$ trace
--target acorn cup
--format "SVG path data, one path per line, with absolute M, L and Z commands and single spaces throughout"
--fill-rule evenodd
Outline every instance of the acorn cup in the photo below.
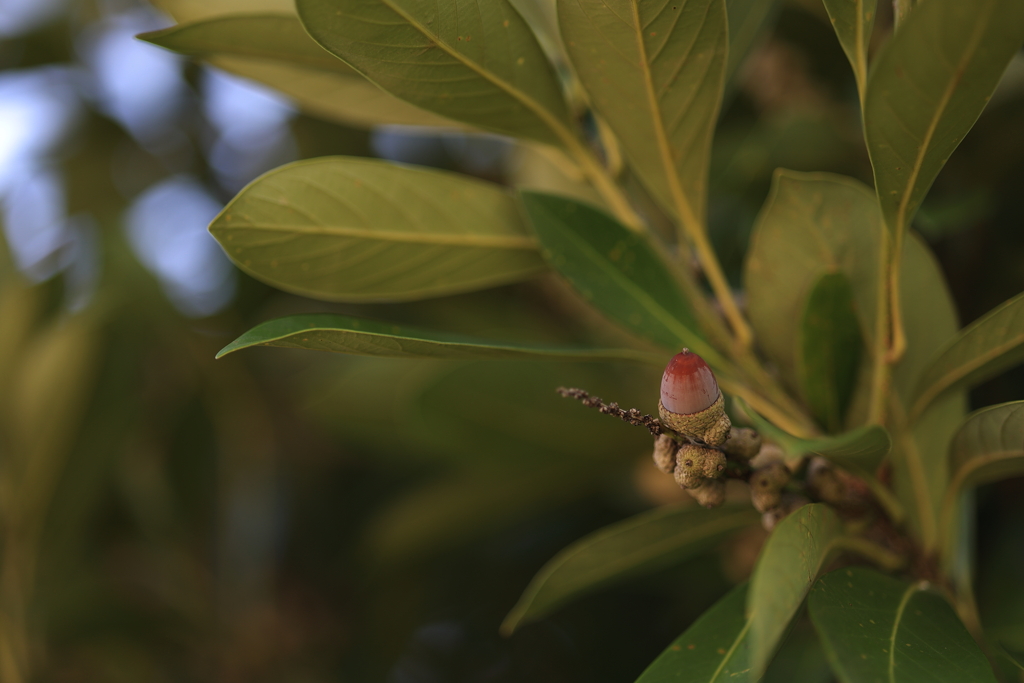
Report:
M 659 407 L 659 414 L 662 424 L 675 432 L 694 438 L 712 446 L 721 446 L 729 438 L 731 423 L 724 409 L 724 400 L 713 373 L 705 361 L 698 355 L 685 348 L 671 359 L 663 374 Z

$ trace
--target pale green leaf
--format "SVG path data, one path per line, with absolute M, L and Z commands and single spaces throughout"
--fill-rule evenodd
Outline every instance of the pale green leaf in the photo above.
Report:
M 999 405 L 986 407 L 970 415 L 953 437 L 949 451 L 949 458 L 951 477 L 942 508 L 942 537 L 947 551 L 952 547 L 948 544 L 955 529 L 955 514 L 962 495 L 971 489 L 980 485 L 1011 477 L 1024 475 L 1024 402 L 1017 401 Z
M 853 69 L 860 96 L 863 101 L 868 73 L 868 65 L 867 58 L 869 43 L 876 14 L 876 0 L 822 0 L 840 43 Z
M 219 54 L 282 61 L 319 70 L 333 71 L 348 75 L 356 75 L 353 69 L 315 43 L 306 32 L 295 14 L 244 14 L 216 18 L 185 24 L 181 24 L 162 30 L 140 34 L 137 38 L 182 54 L 200 57 Z
M 266 84 L 293 98 L 302 109 L 316 116 L 354 126 L 401 125 L 459 127 L 458 123 L 411 105 L 386 93 L 339 59 L 322 48 L 311 39 L 294 14 L 239 14 L 205 20 L 140 35 L 139 38 L 181 53 L 205 59 L 213 65 L 235 74 Z
M 750 620 L 749 645 L 749 666 L 756 677 L 764 672 L 774 652 L 784 636 L 791 621 L 795 617 L 818 574 L 839 544 L 843 531 L 841 521 L 831 508 L 823 504 L 811 504 L 802 507 L 785 518 L 776 526 L 762 550 L 750 581 L 746 612 Z
M 703 614 L 658 657 L 642 674 L 635 683 L 751 683 L 757 679 L 749 669 L 749 637 L 750 621 L 744 613 L 749 584 L 744 583 L 734 589 Z
M 524 279 L 544 269 L 534 238 L 527 233 L 512 195 L 500 186 L 448 172 L 407 167 L 376 160 L 345 157 L 326 157 L 287 164 L 260 177 L 240 192 L 215 219 L 209 229 L 231 259 L 246 272 L 275 287 L 316 298 L 341 301 L 388 301 L 417 299 L 477 289 Z
M 521 192 L 522 202 L 546 259 L 589 302 L 612 320 L 628 330 L 667 349 L 675 351 L 687 346 L 700 355 L 717 370 L 727 367 L 724 359 L 697 332 L 692 311 L 662 255 L 651 246 L 646 237 L 629 230 L 603 211 L 573 199 L 534 192 Z
M 907 510 L 910 530 L 930 549 L 936 541 L 937 515 L 948 478 L 947 454 L 950 438 L 966 413 L 966 399 L 962 392 L 950 392 L 921 415 L 912 426 L 907 426 L 905 418 L 897 420 L 903 426 L 894 434 L 893 487 Z M 955 308 L 940 268 L 927 246 L 916 234 L 911 233 L 902 254 L 901 306 L 908 349 L 893 369 L 890 410 L 900 414 L 905 410 L 913 391 L 930 358 L 955 334 L 958 327 Z
M 179 23 L 192 22 L 222 16 L 257 13 L 294 14 L 294 0 L 152 0 L 152 4 L 170 16 Z
M 913 398 L 912 416 L 920 412 L 944 391 L 970 387 L 993 377 L 1007 369 L 1024 361 L 1024 294 L 1020 294 L 989 312 L 962 330 L 942 348 L 920 377 Z
M 557 76 L 527 24 L 507 0 L 492 0 L 486 3 L 452 0 L 445 4 L 419 2 L 415 0 L 297 0 L 297 6 L 302 23 L 316 41 L 391 94 L 424 109 L 495 132 L 557 144 L 575 143 L 571 120 Z
M 842 273 L 849 281 L 861 330 L 870 339 L 875 333 L 882 228 L 875 195 L 862 184 L 846 177 L 821 173 L 809 174 L 780 170 L 775 175 L 771 192 L 755 224 L 744 270 L 744 280 L 748 301 L 748 316 L 762 350 L 781 367 L 786 378 L 796 385 L 799 353 L 798 332 L 806 303 L 813 288 L 822 276 L 831 273 Z
M 553 558 L 539 571 L 502 624 L 501 631 L 508 635 L 521 625 L 547 615 L 568 601 L 616 581 L 659 570 L 694 556 L 731 532 L 758 522 L 759 515 L 750 508 L 720 508 L 713 510 L 687 506 L 665 508 L 642 514 L 599 530 L 570 545 Z
M 635 0 L 559 0 L 558 11 L 563 38 L 577 72 L 596 109 L 614 130 L 625 156 L 642 181 L 661 202 L 685 222 L 703 222 L 711 139 L 722 97 L 727 60 L 728 41 L 724 0 L 667 0 L 652 3 Z
M 947 602 L 924 582 L 910 584 L 866 568 L 853 567 L 835 571 L 823 576 L 815 585 L 808 599 L 809 612 L 828 653 L 834 670 L 843 683 L 874 681 L 893 683 L 995 683 L 995 678 L 986 658 Z
M 507 343 L 426 330 L 333 314 L 311 314 L 285 317 L 259 324 L 217 353 L 218 358 L 241 349 L 259 346 L 307 349 L 359 355 L 405 358 L 514 359 L 610 360 L 624 360 L 660 364 L 664 361 L 660 355 L 625 349 L 599 349 L 580 347 L 565 347 Z
M 898 31 L 877 55 L 869 77 L 864 105 L 865 135 L 874 171 L 876 188 L 886 224 L 899 243 L 936 176 L 982 112 L 1010 60 L 1024 41 L 1024 4 L 1018 0 L 937 0 L 921 3 L 900 26 Z
M 849 281 L 843 273 L 827 273 L 818 280 L 808 297 L 801 321 L 800 334 L 800 355 L 798 359 L 798 375 L 804 398 L 816 419 L 831 433 L 841 430 L 857 376 L 863 346 Z

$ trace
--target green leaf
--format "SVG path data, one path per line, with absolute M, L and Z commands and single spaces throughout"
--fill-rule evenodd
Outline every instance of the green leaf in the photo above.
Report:
M 727 0 L 726 4 L 729 42 L 726 72 L 726 83 L 733 81 L 736 73 L 752 49 L 766 31 L 770 20 L 775 16 L 777 3 L 773 0 Z
M 558 2 L 559 21 L 563 37 L 576 71 L 595 108 L 611 126 L 619 140 L 625 157 L 651 192 L 686 223 L 703 223 L 711 140 L 723 92 L 728 46 L 725 0 L 677 0 L 659 3 L 642 3 L 637 0 L 574 0 Z
M 351 125 L 370 127 L 379 125 L 456 126 L 462 125 L 413 106 L 386 93 L 339 59 L 316 44 L 305 31 L 295 14 L 239 14 L 200 21 L 140 35 L 140 39 L 180 53 L 205 59 L 214 65 L 236 74 L 264 83 L 290 96 L 305 110 L 317 116 Z
M 474 290 L 527 278 L 544 268 L 534 238 L 528 234 L 511 195 L 499 186 L 452 173 L 402 166 L 376 160 L 342 157 L 327 157 L 292 163 L 265 174 L 243 189 L 214 220 L 209 229 L 231 259 L 247 273 L 275 287 L 315 298 L 349 302 L 410 300 Z
M 922 413 L 913 425 L 907 426 L 905 418 L 896 420 L 899 426 L 894 434 L 893 487 L 907 511 L 910 530 L 930 549 L 934 549 L 937 538 L 937 519 L 948 477 L 947 454 L 951 437 L 966 413 L 966 399 L 963 392 L 951 392 Z M 930 358 L 955 334 L 958 327 L 955 308 L 940 268 L 927 246 L 916 234 L 911 233 L 902 254 L 901 305 L 907 342 L 906 352 L 893 369 L 891 411 L 902 412 Z
M 835 683 L 835 678 L 819 639 L 809 619 L 800 617 L 794 624 L 781 647 L 773 659 L 761 681 L 763 683 Z
M 863 346 L 855 310 L 853 294 L 846 276 L 841 273 L 828 273 L 819 278 L 808 298 L 800 329 L 801 354 L 798 360 L 798 374 L 805 399 L 816 418 L 830 433 L 841 430 L 856 380 Z
M 843 683 L 860 683 L 864 681 L 887 681 L 891 683 L 916 683 L 920 681 L 939 683 L 995 683 L 995 678 L 985 657 L 947 602 L 940 596 L 930 591 L 927 582 L 909 584 L 866 568 L 853 567 L 832 572 L 822 577 L 815 585 L 808 600 L 809 612 L 829 655 L 833 668 Z
M 865 135 L 873 167 L 877 192 L 888 229 L 896 235 L 898 245 L 920 204 L 944 164 L 981 114 L 1010 60 L 1024 41 L 1024 4 L 1017 0 L 976 0 L 972 2 L 941 0 L 920 3 L 877 56 L 869 77 L 864 104 Z
M 942 507 L 942 535 L 947 551 L 951 548 L 950 538 L 955 530 L 955 514 L 961 496 L 969 490 L 980 485 L 1015 476 L 1024 475 L 1024 402 L 1017 401 L 984 408 L 970 415 L 957 431 L 950 445 L 949 460 L 952 477 L 945 492 L 945 497 Z
M 702 615 L 678 638 L 641 674 L 636 683 L 726 683 L 745 683 L 757 680 L 749 670 L 749 638 L 750 620 L 744 614 L 749 585 L 745 583 L 735 588 Z
M 759 415 L 744 401 L 737 397 L 733 401 L 744 413 L 755 428 L 764 436 L 777 443 L 787 455 L 787 460 L 792 463 L 808 455 L 822 456 L 840 467 L 856 472 L 859 476 L 869 475 L 876 470 L 890 450 L 891 442 L 889 435 L 885 428 L 879 425 L 869 425 L 854 429 L 837 435 L 814 439 L 801 439 L 790 434 L 772 424 Z
M 308 32 L 317 42 L 388 92 L 426 110 L 491 131 L 556 144 L 575 143 L 570 117 L 557 76 L 527 24 L 507 0 L 494 0 L 484 3 L 453 0 L 446 4 L 419 2 L 415 0 L 297 0 L 298 13 Z
M 293 315 L 262 323 L 242 335 L 218 353 L 218 358 L 241 349 L 259 346 L 306 349 L 360 355 L 407 358 L 518 359 L 624 360 L 662 364 L 662 356 L 628 349 L 601 349 L 513 344 L 426 330 L 333 314 Z
M 726 362 L 698 333 L 691 309 L 664 259 L 643 236 L 631 231 L 599 209 L 566 197 L 523 191 L 520 195 L 531 224 L 541 244 L 542 253 L 551 265 L 563 275 L 584 298 L 619 325 L 643 338 L 674 351 L 686 346 L 703 357 L 716 370 L 727 366 Z
M 808 297 L 821 277 L 831 273 L 840 273 L 849 279 L 858 320 L 865 336 L 873 338 L 876 321 L 882 230 L 876 197 L 865 185 L 846 177 L 822 173 L 808 174 L 780 170 L 775 173 L 772 189 L 754 227 L 744 271 L 744 287 L 748 297 L 748 316 L 763 351 L 780 366 L 785 377 L 796 387 L 801 346 L 797 338 Z
M 137 35 L 140 39 L 182 54 L 201 57 L 218 54 L 283 61 L 316 69 L 354 75 L 354 70 L 315 43 L 305 31 L 296 16 L 285 14 L 244 14 L 215 18 L 187 24 L 181 24 L 166 29 Z
M 868 74 L 867 59 L 869 43 L 876 14 L 876 0 L 823 0 L 824 4 L 840 43 L 853 69 L 858 88 L 858 92 L 863 103 Z
M 750 653 L 749 665 L 756 678 L 764 672 L 773 653 L 781 641 L 791 621 L 795 617 L 818 574 L 837 546 L 842 537 L 842 524 L 835 512 L 823 503 L 804 506 L 783 519 L 772 532 L 762 550 L 751 578 L 746 613 L 750 619 L 749 645 Z
M 565 548 L 540 570 L 502 624 L 501 631 L 508 636 L 521 625 L 547 615 L 568 601 L 616 581 L 665 568 L 698 554 L 729 533 L 758 522 L 759 515 L 750 508 L 720 508 L 712 510 L 688 506 L 663 508 L 639 515 L 596 531 Z
M 989 312 L 962 330 L 943 347 L 922 374 L 912 398 L 913 404 L 911 416 L 918 414 L 937 397 L 947 390 L 970 387 L 994 377 L 1007 369 L 1024 361 L 1024 294 L 1020 294 Z

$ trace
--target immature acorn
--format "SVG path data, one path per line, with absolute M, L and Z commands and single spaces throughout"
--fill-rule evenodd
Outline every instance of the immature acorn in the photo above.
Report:
M 721 446 L 729 436 L 731 423 L 724 410 L 724 400 L 713 373 L 705 361 L 698 355 L 684 348 L 682 352 L 675 355 L 668 364 L 663 375 L 659 405 L 659 415 L 663 425 L 676 432 L 693 437 L 713 446 Z

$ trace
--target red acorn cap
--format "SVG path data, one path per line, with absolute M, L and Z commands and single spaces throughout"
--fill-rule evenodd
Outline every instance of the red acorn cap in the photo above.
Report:
M 720 397 L 720 391 L 713 373 L 705 361 L 698 355 L 684 348 L 670 360 L 664 372 L 661 387 L 661 403 L 667 410 L 677 414 L 692 414 L 700 412 L 711 406 Z

